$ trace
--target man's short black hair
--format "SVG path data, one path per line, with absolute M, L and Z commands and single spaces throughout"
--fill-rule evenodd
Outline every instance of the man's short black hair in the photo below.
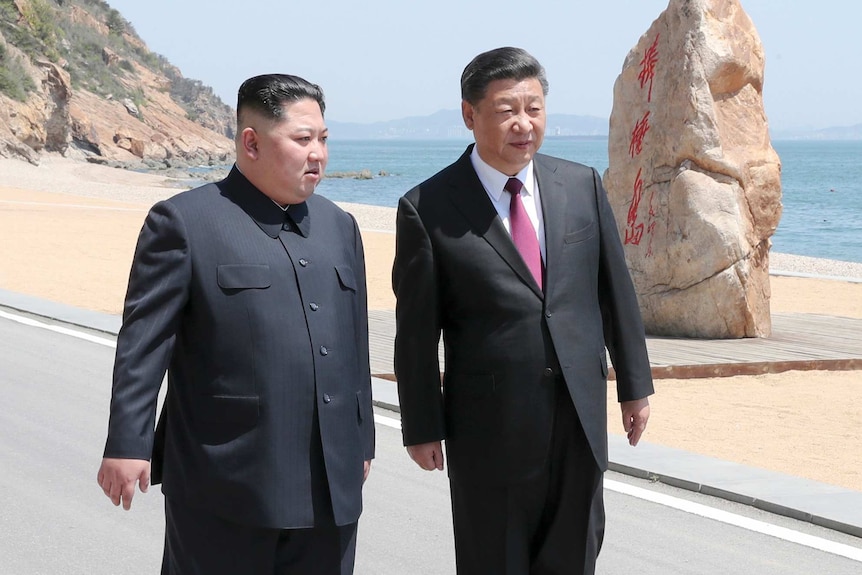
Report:
M 493 81 L 510 79 L 519 81 L 531 78 L 536 78 L 542 86 L 543 94 L 547 96 L 549 86 L 544 69 L 537 59 L 521 48 L 507 47 L 502 47 L 479 54 L 465 68 L 461 77 L 461 94 L 464 101 L 474 105 L 484 98 L 488 85 Z
M 281 119 L 284 115 L 284 105 L 306 99 L 311 99 L 317 102 L 323 115 L 325 108 L 323 91 L 319 86 L 297 76 L 281 74 L 267 74 L 250 78 L 243 83 L 238 90 L 237 113 L 237 123 L 241 125 L 241 118 L 244 111 L 254 111 L 270 119 Z

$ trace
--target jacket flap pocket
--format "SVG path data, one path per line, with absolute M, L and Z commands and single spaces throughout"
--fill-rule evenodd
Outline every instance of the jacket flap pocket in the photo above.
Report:
M 600 365 L 603 379 L 607 379 L 609 375 L 609 368 L 608 364 L 607 355 L 603 349 L 600 356 Z
M 578 230 L 568 233 L 564 237 L 564 243 L 568 244 L 577 243 L 590 238 L 595 234 L 596 224 L 593 221 L 586 226 Z
M 230 264 L 228 265 L 219 265 L 217 269 L 217 277 L 218 285 L 225 289 L 244 289 L 255 288 L 260 289 L 270 287 L 271 283 L 270 268 L 267 264 Z
M 197 410 L 202 421 L 209 423 L 237 425 L 246 428 L 256 426 L 259 416 L 259 396 L 221 396 L 202 396 L 198 398 Z
M 348 289 L 355 292 L 357 289 L 355 276 L 353 270 L 348 266 L 343 265 L 341 266 L 334 266 L 340 283 L 343 288 Z

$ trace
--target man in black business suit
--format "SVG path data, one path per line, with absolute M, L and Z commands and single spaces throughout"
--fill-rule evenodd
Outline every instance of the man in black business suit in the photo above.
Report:
M 327 156 L 323 93 L 319 87 L 293 75 L 266 75 L 248 79 L 238 90 L 236 164 L 225 180 L 177 195 L 152 207 L 141 232 L 132 267 L 116 355 L 108 437 L 97 481 L 114 504 L 129 509 L 137 482 L 145 492 L 150 481 L 150 458 L 154 484 L 161 481 L 166 504 L 166 540 L 162 574 L 352 574 L 362 486 L 374 454 L 374 428 L 371 401 L 364 257 L 358 227 L 352 217 L 322 197 L 312 195 L 324 172 Z M 157 397 L 165 370 L 168 374 L 167 395 L 157 429 L 153 432 Z
M 404 442 L 412 459 L 425 470 L 443 469 L 442 439 L 446 441 L 459 575 L 534 575 L 593 573 L 604 530 L 602 475 L 607 466 L 606 388 L 608 371 L 604 347 L 608 348 L 615 367 L 623 424 L 632 445 L 636 445 L 646 427 L 653 388 L 639 311 L 611 210 L 597 172 L 586 166 L 538 154 L 545 127 L 545 98 L 548 86 L 543 67 L 522 49 L 502 48 L 478 55 L 465 69 L 461 78 L 463 120 L 476 139 L 459 160 L 408 192 L 399 202 L 393 284 L 397 300 L 397 328 L 395 358 Z M 437 346 L 442 331 L 445 349 L 445 369 L 441 394 Z

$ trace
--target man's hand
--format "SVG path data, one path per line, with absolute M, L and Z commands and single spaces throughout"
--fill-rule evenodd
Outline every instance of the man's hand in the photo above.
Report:
M 141 492 L 146 493 L 149 487 L 150 475 L 150 461 L 135 459 L 104 458 L 100 467 L 97 477 L 98 483 L 107 497 L 117 506 L 122 502 L 124 510 L 130 509 L 135 490 L 135 484 L 139 483 Z
M 369 475 L 372 461 L 370 460 L 365 460 L 364 463 L 363 479 L 363 483 L 366 481 Z
M 647 398 L 637 400 L 624 402 L 621 403 L 622 418 L 624 430 L 626 431 L 630 445 L 636 447 L 646 427 L 650 414 L 650 409 L 649 402 Z
M 443 471 L 444 467 L 444 458 L 441 441 L 407 446 L 407 451 L 410 456 L 422 469 L 430 471 L 435 469 Z

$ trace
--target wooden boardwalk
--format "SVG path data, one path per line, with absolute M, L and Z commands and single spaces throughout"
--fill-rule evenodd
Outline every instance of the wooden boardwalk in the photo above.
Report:
M 858 319 L 808 314 L 773 314 L 773 335 L 768 338 L 752 338 L 728 340 L 706 340 L 654 337 L 648 337 L 647 342 L 654 378 L 684 378 L 775 373 L 790 370 L 862 370 L 862 319 Z M 372 375 L 387 379 L 395 379 L 392 359 L 395 329 L 395 311 L 370 311 L 369 318 Z M 441 367 L 443 362 L 441 345 Z

